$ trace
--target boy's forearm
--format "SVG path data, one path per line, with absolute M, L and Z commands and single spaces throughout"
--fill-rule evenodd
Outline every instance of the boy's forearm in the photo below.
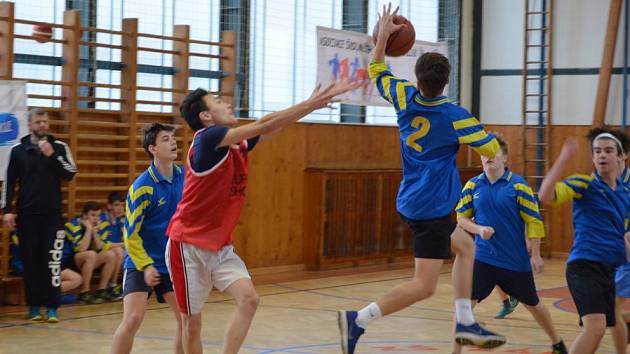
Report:
M 385 58 L 385 52 L 386 46 L 389 36 L 390 35 L 383 35 L 379 33 L 374 51 L 373 62 L 384 62 Z
M 532 238 L 528 240 L 530 240 L 531 248 L 531 253 L 532 257 L 540 257 L 540 242 L 541 242 L 539 238 Z
M 466 231 L 472 234 L 477 234 L 479 230 L 479 225 L 474 222 L 469 218 L 464 217 L 461 217 L 457 218 L 458 225 L 464 229 Z

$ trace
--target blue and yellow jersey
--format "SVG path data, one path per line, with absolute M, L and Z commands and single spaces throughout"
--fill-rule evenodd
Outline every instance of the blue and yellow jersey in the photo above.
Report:
M 630 186 L 630 170 L 626 167 L 624 167 L 624 169 L 621 175 L 621 179 L 624 185 L 629 186 Z
M 560 204 L 572 200 L 573 206 L 574 241 L 569 255 L 568 262 L 580 259 L 595 261 L 613 266 L 617 266 L 626 262 L 626 255 L 624 235 L 628 228 L 630 212 L 630 188 L 624 184 L 621 177 L 617 179 L 617 188 L 614 190 L 605 183 L 595 171 L 592 175 L 577 174 L 571 175 L 563 181 L 556 183 L 554 204 Z
M 456 208 L 457 216 L 472 219 L 478 225 L 494 227 L 495 233 L 489 240 L 484 240 L 480 237 L 475 237 L 475 259 L 497 267 L 519 272 L 530 272 L 531 268 L 525 238 L 545 238 L 544 226 L 539 211 L 537 198 L 525 180 L 521 176 L 506 169 L 502 177 L 493 184 L 489 182 L 485 174 L 474 177 L 466 183 L 462 191 L 460 200 Z
M 397 200 L 397 210 L 408 219 L 425 220 L 449 215 L 459 198 L 461 187 L 459 175 L 456 165 L 456 154 L 461 144 L 466 144 L 482 155 L 493 156 L 499 151 L 499 144 L 491 134 L 486 133 L 479 121 L 463 108 L 450 103 L 447 97 L 442 96 L 430 99 L 424 98 L 411 82 L 395 78 L 384 63 L 370 63 L 369 68 L 369 75 L 382 97 L 392 104 L 396 112 L 400 135 L 401 154 L 403 165 L 403 179 L 400 185 Z
M 102 212 L 100 218 L 100 222 L 98 226 L 98 230 L 99 236 L 102 241 L 112 243 L 119 243 L 123 242 L 122 231 L 124 224 L 124 217 L 111 218 L 108 212 Z
M 138 177 L 129 189 L 126 205 L 126 215 L 123 235 L 126 251 L 125 268 L 142 271 L 152 264 L 161 273 L 168 273 L 165 261 L 165 252 L 167 241 L 166 230 L 181 198 L 184 179 L 184 172 L 182 167 L 173 164 L 173 175 L 170 181 L 161 175 L 153 163 Z
M 85 235 L 85 229 L 81 223 L 80 216 L 76 218 L 72 219 L 64 224 L 66 238 L 64 243 L 69 244 L 68 248 L 64 247 L 64 256 L 68 256 L 71 251 L 73 255 L 80 250 L 80 242 Z M 103 245 L 101 249 L 97 249 L 93 241 L 91 241 L 88 250 L 92 250 L 96 251 L 107 250 L 111 247 L 111 242 L 103 241 Z M 104 237 L 99 233 L 97 225 L 97 234 L 100 239 L 104 240 Z

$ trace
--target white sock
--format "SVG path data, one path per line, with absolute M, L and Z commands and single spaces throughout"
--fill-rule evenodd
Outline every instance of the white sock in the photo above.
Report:
M 475 323 L 471 308 L 471 299 L 456 299 L 455 304 L 456 316 L 457 322 L 467 326 L 471 325 Z
M 358 311 L 357 317 L 355 321 L 358 326 L 362 328 L 365 328 L 369 322 L 378 318 L 382 317 L 382 313 L 379 307 L 376 303 L 373 302 L 364 308 Z

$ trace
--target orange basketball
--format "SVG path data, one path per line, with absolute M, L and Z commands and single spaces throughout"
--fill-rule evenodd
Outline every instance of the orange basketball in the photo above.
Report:
M 415 30 L 412 23 L 403 16 L 398 15 L 394 17 L 394 23 L 404 25 L 399 30 L 391 34 L 387 42 L 385 51 L 386 55 L 394 57 L 405 55 L 413 46 L 415 42 Z M 372 35 L 374 44 L 376 45 L 379 28 L 378 22 L 373 30 L 373 34 Z
M 33 26 L 32 35 L 36 40 L 37 42 L 44 43 L 49 41 L 52 39 L 53 31 L 51 25 L 41 24 L 39 25 L 35 25 Z

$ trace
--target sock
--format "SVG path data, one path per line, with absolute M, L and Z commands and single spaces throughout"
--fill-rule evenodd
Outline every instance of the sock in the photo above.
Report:
M 381 311 L 377 304 L 373 302 L 364 308 L 359 311 L 355 322 L 360 328 L 365 328 L 369 322 L 378 318 L 382 317 Z
M 456 316 L 457 322 L 467 326 L 471 325 L 475 323 L 474 317 L 472 313 L 471 306 L 471 299 L 456 299 L 455 302 Z

